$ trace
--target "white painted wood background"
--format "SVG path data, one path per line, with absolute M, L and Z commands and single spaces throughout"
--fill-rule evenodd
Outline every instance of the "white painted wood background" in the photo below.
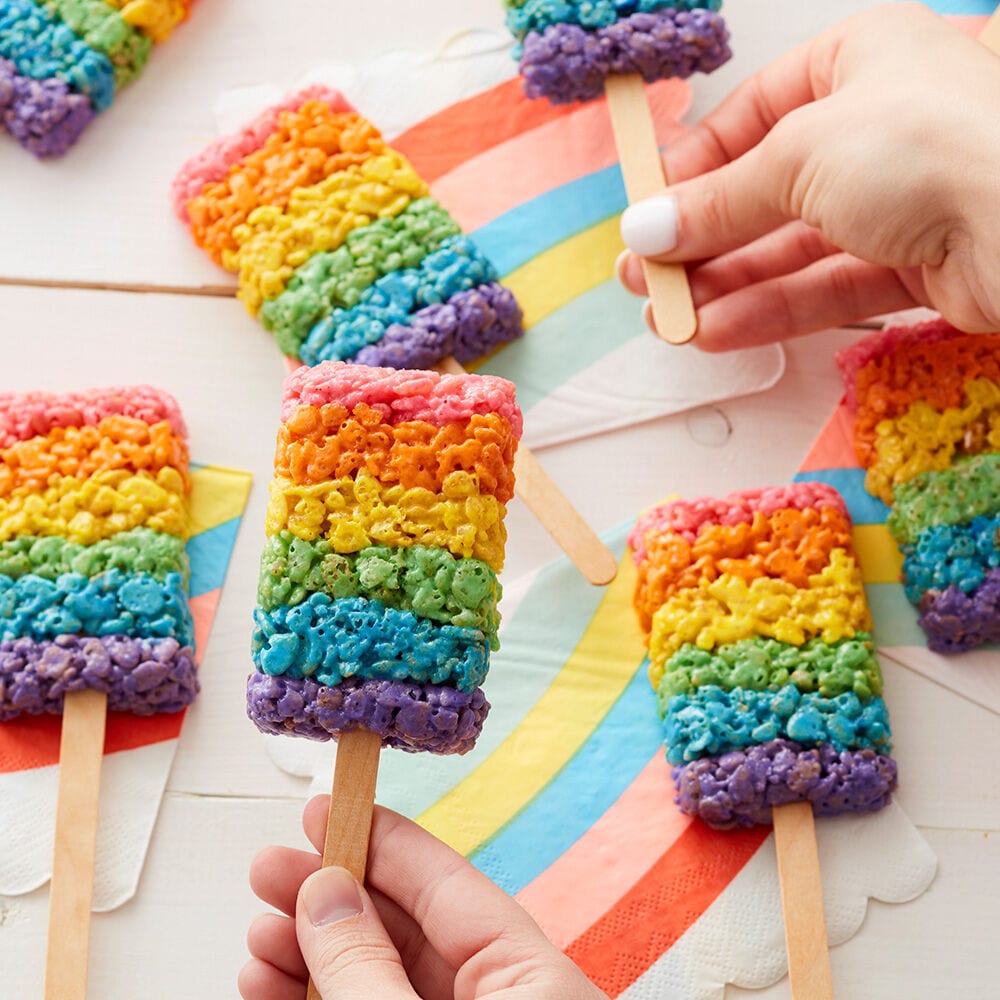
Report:
M 0 140 L 0 341 L 4 348 L 0 387 L 12 389 L 153 380 L 175 391 L 190 422 L 194 457 L 253 470 L 255 484 L 204 665 L 205 691 L 187 722 L 137 898 L 114 913 L 94 917 L 90 995 L 97 1000 L 221 1000 L 236 997 L 235 976 L 245 958 L 244 929 L 260 907 L 246 886 L 246 870 L 255 851 L 270 842 L 299 843 L 303 785 L 274 768 L 241 711 L 254 580 L 284 365 L 266 334 L 234 302 L 217 296 L 35 287 L 30 283 L 199 288 L 232 284 L 197 251 L 169 212 L 166 188 L 179 163 L 215 136 L 211 102 L 223 88 L 256 83 L 290 84 L 310 66 L 334 58 L 362 58 L 401 45 L 433 48 L 462 27 L 502 25 L 496 0 L 439 0 L 422 6 L 399 0 L 353 5 L 340 0 L 297 0 L 293 3 L 200 0 L 191 21 L 152 59 L 144 77 L 92 129 L 81 147 L 59 164 L 38 165 L 11 143 Z M 941 859 L 940 875 L 925 897 L 902 907 L 872 906 L 858 937 L 832 953 L 837 996 L 854 1000 L 938 999 L 981 1000 L 998 995 L 1000 976 L 1000 772 L 992 763 L 1000 748 L 1000 718 L 890 663 L 886 689 L 905 783 L 899 798 Z M 545 451 L 544 463 L 598 530 L 613 526 L 670 492 L 709 493 L 788 479 L 841 394 L 830 355 L 857 334 L 838 331 L 789 344 L 787 375 L 770 392 Z M 728 13 L 738 58 L 711 78 L 695 81 L 696 111 L 705 111 L 742 77 L 796 41 L 868 3 L 852 0 L 821 4 L 787 0 L 734 0 Z M 0 1000 L 30 1000 L 41 995 L 47 899 L 45 890 L 18 899 L 0 898 Z M 557 555 L 552 544 L 518 501 L 511 505 L 508 581 Z M 729 997 L 787 998 L 787 982 L 756 994 L 730 989 Z

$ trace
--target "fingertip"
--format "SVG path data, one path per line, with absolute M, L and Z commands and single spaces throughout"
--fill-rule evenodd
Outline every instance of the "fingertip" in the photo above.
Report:
M 322 853 L 326 834 L 330 801 L 330 795 L 322 794 L 314 797 L 307 802 L 303 812 L 302 824 L 305 834 L 316 850 Z
M 629 250 L 624 250 L 617 259 L 615 270 L 617 279 L 624 288 L 633 295 L 642 297 L 646 296 L 648 292 L 641 259 Z
M 654 314 L 652 300 L 648 300 L 643 304 L 642 315 L 643 321 L 650 332 L 658 335 Z
M 244 1000 L 303 1000 L 306 990 L 305 984 L 287 975 L 268 963 L 255 958 L 243 966 L 238 975 L 237 984 L 240 995 Z

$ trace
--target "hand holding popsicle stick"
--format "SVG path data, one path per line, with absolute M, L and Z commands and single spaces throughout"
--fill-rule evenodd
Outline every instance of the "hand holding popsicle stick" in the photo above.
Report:
M 520 43 L 520 67 L 528 97 L 546 97 L 554 103 L 596 99 L 603 92 L 607 99 L 629 204 L 653 197 L 665 190 L 667 182 L 643 81 L 689 76 L 696 71 L 710 72 L 729 59 L 728 34 L 718 11 L 722 0 L 679 0 L 650 4 L 643 12 L 620 15 L 618 5 L 599 13 L 588 5 L 523 5 L 507 2 L 507 24 Z M 684 344 L 696 336 L 697 319 L 684 265 L 642 261 L 657 334 L 672 344 Z
M 322 863 L 346 868 L 361 883 L 364 879 L 381 746 L 443 754 L 468 752 L 475 744 L 489 708 L 482 689 L 499 625 L 497 575 L 504 565 L 504 506 L 513 494 L 513 461 L 523 422 L 511 382 L 493 377 L 329 364 L 295 370 L 286 381 L 268 514 L 253 645 L 256 670 L 248 682 L 248 715 L 263 732 L 339 741 Z M 358 421 L 379 413 L 379 433 L 352 447 L 349 473 L 330 458 L 342 454 L 337 428 L 323 423 L 323 412 Z M 290 590 L 297 572 L 286 555 L 293 550 L 301 561 L 324 566 Z M 432 451 L 405 448 L 419 426 L 435 443 Z
M 630 204 L 653 197 L 665 190 L 667 179 L 656 139 L 655 130 L 642 77 L 631 75 L 609 77 L 604 85 L 627 195 Z M 643 258 L 642 267 L 648 290 L 657 335 L 671 344 L 681 345 L 691 340 L 697 332 L 697 318 L 685 266 L 681 264 L 666 264 Z

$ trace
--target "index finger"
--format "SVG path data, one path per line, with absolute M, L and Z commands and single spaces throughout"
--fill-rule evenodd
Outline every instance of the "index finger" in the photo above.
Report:
M 845 36 L 863 14 L 840 23 L 786 53 L 744 81 L 711 112 L 664 152 L 664 162 L 670 184 L 686 180 L 718 168 L 738 158 L 757 145 L 782 118 L 798 108 L 830 95 L 833 89 L 834 69 L 837 53 Z

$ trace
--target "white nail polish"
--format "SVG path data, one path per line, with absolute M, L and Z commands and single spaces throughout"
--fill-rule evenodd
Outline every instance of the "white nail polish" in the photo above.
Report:
M 629 206 L 621 217 L 621 234 L 626 246 L 636 254 L 646 257 L 668 253 L 676 247 L 678 240 L 678 212 L 676 200 L 672 195 L 665 194 L 653 197 Z

